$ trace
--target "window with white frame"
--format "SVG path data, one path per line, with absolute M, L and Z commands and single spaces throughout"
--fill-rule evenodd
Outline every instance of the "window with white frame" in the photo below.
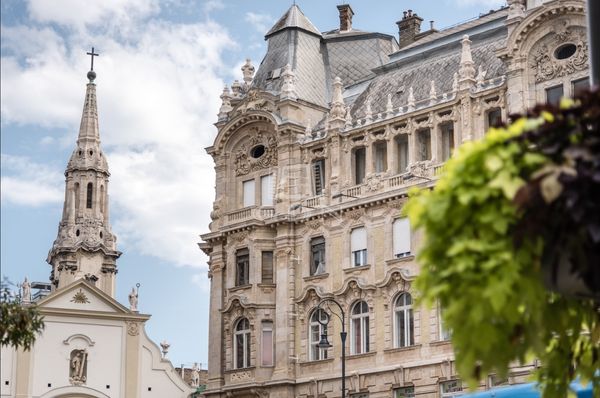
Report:
M 414 345 L 414 320 L 412 302 L 412 296 L 408 293 L 401 293 L 396 299 L 394 305 L 394 318 L 395 340 L 395 347 L 405 347 Z
M 247 248 L 237 250 L 236 255 L 236 274 L 235 285 L 238 286 L 249 285 L 249 252 Z
M 441 139 L 441 160 L 444 161 L 450 158 L 454 150 L 454 123 L 450 121 L 450 122 L 443 123 L 439 126 Z
M 365 177 L 366 171 L 366 150 L 363 146 L 355 149 L 353 153 L 354 161 L 354 180 L 355 184 L 362 184 Z
M 415 396 L 414 390 L 414 386 L 407 386 L 403 387 L 397 388 L 393 390 L 393 398 L 414 398 Z
M 263 321 L 262 324 L 261 352 L 261 366 L 273 366 L 273 321 Z
M 441 341 L 445 341 L 450 340 L 452 334 L 450 328 L 446 327 L 443 319 L 443 309 L 438 304 L 438 308 L 439 330 L 439 338 Z
M 243 181 L 242 185 L 243 187 L 243 207 L 246 207 L 255 205 L 255 181 L 256 180 L 252 179 L 251 180 Z
M 313 176 L 313 190 L 315 197 L 323 194 L 325 183 L 325 163 L 324 159 L 320 159 L 312 162 Z
M 250 361 L 250 325 L 247 318 L 242 318 L 237 322 L 234 333 L 234 364 L 236 369 L 246 368 L 251 366 Z
M 327 359 L 327 348 L 319 348 L 318 344 L 322 335 L 327 335 L 327 326 L 320 323 L 319 320 L 322 322 L 326 322 L 328 317 L 327 313 L 324 310 L 320 309 L 313 312 L 310 318 L 309 343 L 310 350 L 309 355 L 309 359 L 312 361 Z
M 367 235 L 366 228 L 362 227 L 352 229 L 351 234 L 351 248 L 352 262 L 353 266 L 361 266 L 367 264 Z
M 393 251 L 394 257 L 399 258 L 405 257 L 411 255 L 411 238 L 410 223 L 408 218 L 399 218 L 394 221 L 392 226 L 393 228 Z
M 369 352 L 369 312 L 367 303 L 364 301 L 359 301 L 352 307 L 351 314 L 351 354 L 359 354 Z
M 440 394 L 441 398 L 459 397 L 463 395 L 462 385 L 460 380 L 449 380 L 451 381 L 440 382 Z
M 317 275 L 325 273 L 325 255 L 326 251 L 325 246 L 325 239 L 321 236 L 311 239 L 310 244 L 311 249 L 310 270 L 310 275 Z
M 273 199 L 274 195 L 273 188 L 273 175 L 269 174 L 261 177 L 261 206 L 273 206 Z
M 387 171 L 387 142 L 383 141 L 378 141 L 373 146 L 374 172 L 379 173 Z

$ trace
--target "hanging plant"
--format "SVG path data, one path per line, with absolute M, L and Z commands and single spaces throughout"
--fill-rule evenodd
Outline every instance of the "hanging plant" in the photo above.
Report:
M 438 301 L 444 309 L 444 323 L 453 330 L 452 337 L 459 374 L 474 388 L 485 374 L 496 373 L 505 377 L 511 362 L 531 363 L 537 357 L 543 365 L 536 374 L 544 389 L 544 397 L 565 397 L 571 380 L 578 376 L 584 381 L 592 379 L 595 391 L 600 388 L 600 323 L 598 302 L 592 298 L 598 294 L 598 254 L 600 187 L 600 155 L 599 146 L 600 94 L 596 92 L 583 97 L 578 103 L 563 103 L 563 109 L 540 107 L 525 116 L 513 116 L 513 122 L 507 126 L 490 129 L 483 140 L 464 144 L 447 163 L 442 176 L 432 191 L 413 192 L 405 208 L 413 226 L 424 230 L 424 244 L 418 256 L 421 272 L 416 282 L 425 302 L 432 305 Z M 550 280 L 567 258 L 569 272 L 581 285 L 568 294 L 557 294 L 547 289 L 543 281 Z M 587 294 L 586 299 L 573 299 L 571 293 Z

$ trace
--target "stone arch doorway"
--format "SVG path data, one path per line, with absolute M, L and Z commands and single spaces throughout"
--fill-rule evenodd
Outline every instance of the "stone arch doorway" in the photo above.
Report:
M 97 390 L 91 388 L 80 386 L 71 386 L 67 387 L 63 387 L 54 389 L 40 396 L 40 398 L 110 398 L 109 396 Z

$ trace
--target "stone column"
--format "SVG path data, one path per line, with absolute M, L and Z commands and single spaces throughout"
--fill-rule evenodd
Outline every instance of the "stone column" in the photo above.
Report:
M 34 350 L 25 351 L 21 349 L 17 349 L 15 354 L 17 358 L 16 361 L 16 385 L 15 389 L 17 398 L 26 398 L 31 397 L 30 387 L 33 381 L 30 379 L 32 371 L 32 355 Z
M 210 269 L 209 276 L 211 280 L 210 297 L 209 341 L 208 381 L 207 390 L 219 389 L 224 384 L 224 376 L 222 372 L 225 368 L 224 357 L 224 351 L 225 343 L 223 333 L 223 323 L 221 311 L 223 305 L 222 301 L 224 285 L 224 274 L 225 260 L 221 251 L 221 246 L 217 245 L 211 254 Z
M 127 321 L 125 361 L 125 396 L 135 398 L 139 397 L 141 392 L 138 388 L 140 384 L 140 374 L 141 370 L 139 366 L 141 362 L 141 350 L 140 331 L 144 328 L 144 324 L 135 320 Z

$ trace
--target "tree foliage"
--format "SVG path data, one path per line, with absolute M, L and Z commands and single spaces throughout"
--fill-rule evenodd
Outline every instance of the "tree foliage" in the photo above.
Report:
M 36 307 L 32 305 L 23 306 L 19 299 L 13 296 L 7 286 L 3 286 L 1 294 L 0 307 L 0 343 L 2 346 L 11 345 L 16 348 L 30 349 L 34 343 L 37 336 L 44 328 L 43 318 Z
M 416 283 L 424 301 L 431 305 L 439 302 L 442 307 L 445 324 L 451 329 L 459 374 L 474 388 L 483 376 L 490 373 L 506 376 L 509 365 L 515 361 L 527 363 L 538 357 L 542 365 L 536 374 L 545 398 L 566 397 L 569 383 L 576 377 L 592 381 L 596 392 L 600 389 L 600 319 L 598 303 L 590 299 L 576 299 L 548 291 L 543 284 L 542 269 L 547 253 L 575 248 L 580 257 L 590 248 L 581 243 L 584 236 L 590 239 L 596 233 L 583 224 L 594 219 L 588 210 L 598 206 L 597 191 L 600 175 L 590 170 L 599 166 L 599 157 L 594 161 L 582 149 L 594 141 L 598 146 L 598 92 L 585 104 L 562 111 L 538 108 L 528 117 L 517 117 L 511 125 L 490 129 L 483 140 L 463 144 L 447 163 L 443 174 L 433 190 L 413 192 L 405 208 L 413 226 L 424 230 L 424 244 L 418 256 L 422 269 Z M 553 210 L 543 209 L 537 198 L 542 197 L 540 181 L 551 175 L 559 182 L 545 204 Z M 577 190 L 577 206 L 587 209 L 574 217 L 572 201 Z M 586 262 L 581 268 L 584 273 L 600 265 Z M 547 136 L 549 131 L 566 136 L 552 141 Z M 574 160 L 576 156 L 589 162 L 585 168 Z M 567 156 L 564 151 L 574 145 L 580 147 Z M 570 221 L 553 223 L 549 216 Z M 577 237 L 571 236 L 571 231 L 578 231 Z M 568 186 L 574 177 L 578 182 Z M 583 134 L 589 135 L 584 145 Z M 568 224 L 570 231 L 561 230 Z

